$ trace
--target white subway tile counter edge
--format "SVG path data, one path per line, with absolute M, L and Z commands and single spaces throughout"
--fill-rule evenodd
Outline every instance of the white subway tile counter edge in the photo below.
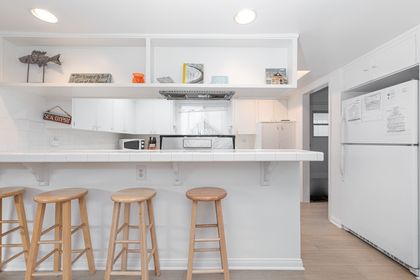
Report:
M 139 151 L 101 150 L 70 150 L 68 151 L 23 152 L 7 153 L 0 153 L 0 163 L 25 162 L 216 162 L 220 161 L 235 162 L 265 162 L 288 161 L 323 161 L 323 153 L 301 150 L 235 150 L 199 151 L 180 151 L 168 150 L 146 151 Z

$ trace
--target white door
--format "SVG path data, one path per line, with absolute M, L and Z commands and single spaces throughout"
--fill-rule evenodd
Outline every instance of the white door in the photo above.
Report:
M 418 148 L 414 146 L 401 146 L 345 145 L 345 158 L 343 167 L 345 187 L 344 186 L 343 222 L 345 226 L 414 268 L 418 268 L 418 180 L 417 176 L 418 168 L 417 158 L 418 154 Z

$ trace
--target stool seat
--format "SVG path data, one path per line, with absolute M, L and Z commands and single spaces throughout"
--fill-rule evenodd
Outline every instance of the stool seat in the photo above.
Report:
M 188 191 L 187 190 L 186 196 L 190 199 L 196 201 L 215 201 L 220 200 L 226 197 L 227 193 L 224 189 L 215 187 L 201 187 L 199 188 L 195 188 Z
M 130 188 L 128 189 L 124 189 L 117 192 L 113 193 L 111 198 L 114 202 L 127 203 L 140 202 L 152 199 L 156 195 L 156 191 L 154 189 L 148 188 Z
M 3 187 L 5 188 L 0 188 L 0 198 L 4 198 L 19 195 L 24 193 L 25 189 L 21 187 Z
M 44 192 L 34 197 L 34 201 L 41 203 L 53 203 L 64 202 L 76 199 L 78 199 L 87 195 L 88 191 L 88 190 L 81 188 L 66 188 L 64 189 L 57 190 L 46 192 Z

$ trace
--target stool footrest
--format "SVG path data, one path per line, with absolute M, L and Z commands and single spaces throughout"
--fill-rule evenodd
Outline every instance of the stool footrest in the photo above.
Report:
M 53 249 L 52 251 L 47 254 L 39 260 L 36 262 L 35 267 L 37 267 L 46 260 L 54 254 L 55 253 L 60 251 L 57 249 Z
M 77 226 L 72 226 L 72 228 L 71 235 L 72 235 L 78 231 L 78 230 L 82 229 L 85 225 L 83 223 Z
M 0 220 L 0 224 L 8 224 L 19 223 L 19 220 L 2 220 L 1 222 Z
M 15 227 L 1 234 L 0 237 L 1 238 L 20 229 L 23 227 L 20 226 L 16 226 L 18 227 Z
M 15 243 L 17 244 L 0 244 L 0 248 L 4 248 L 2 247 L 7 248 L 5 247 L 9 248 L 18 247 L 23 247 L 23 244 L 19 243 Z
M 139 240 L 116 240 L 115 243 L 118 244 L 141 244 L 141 241 Z
M 60 227 L 60 225 L 56 224 L 54 225 L 53 225 L 46 229 L 42 231 L 40 236 L 42 236 L 46 234 L 54 229 L 58 227 Z
M 196 224 L 196 228 L 207 228 L 218 227 L 218 225 L 216 224 Z
M 194 252 L 219 252 L 220 250 L 220 248 L 194 248 Z
M 200 239 L 195 239 L 194 242 L 219 242 L 220 240 L 220 238 L 204 238 Z
M 63 273 L 60 271 L 56 272 L 36 272 L 32 273 L 32 276 L 35 277 L 42 277 L 46 276 L 47 277 L 51 277 L 56 276 L 54 277 L 62 276 Z
M 62 244 L 62 241 L 58 240 L 42 240 L 44 241 L 39 241 L 38 244 Z
M 192 273 L 195 274 L 207 274 L 220 273 L 224 273 L 224 269 L 204 269 L 200 270 L 193 270 Z
M 112 271 L 111 270 L 110 275 L 115 276 L 141 276 L 141 272 L 139 271 Z
M 25 250 L 22 251 L 14 255 L 7 259 L 2 262 L 1 261 L 1 265 L 0 267 L 1 267 L 10 262 L 13 260 L 26 252 Z
M 84 248 L 86 249 L 76 250 L 72 250 L 72 253 L 78 253 L 78 254 L 72 261 L 72 265 L 84 254 L 87 252 L 88 248 Z

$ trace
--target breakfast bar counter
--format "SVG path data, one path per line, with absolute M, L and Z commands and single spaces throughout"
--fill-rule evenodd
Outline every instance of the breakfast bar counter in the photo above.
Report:
M 110 198 L 112 193 L 121 189 L 132 187 L 153 187 L 157 193 L 154 202 L 157 237 L 162 270 L 186 269 L 191 211 L 191 204 L 185 196 L 187 189 L 202 186 L 214 186 L 224 188 L 229 195 L 223 200 L 223 206 L 229 265 L 231 269 L 303 270 L 300 248 L 300 217 L 301 161 L 323 161 L 323 153 L 298 150 L 251 150 L 185 151 L 147 151 L 131 152 L 112 150 L 92 151 L 48 151 L 5 153 L 0 153 L 0 186 L 22 186 L 26 188 L 25 203 L 30 232 L 33 227 L 35 207 L 33 201 L 34 195 L 51 189 L 83 187 L 89 190 L 87 198 L 88 213 L 96 264 L 99 270 L 105 267 L 113 204 Z M 199 268 L 213 268 L 219 266 L 219 259 L 216 252 L 196 254 L 195 266 Z M 197 218 L 200 223 L 214 223 L 214 205 L 203 203 L 198 211 Z M 21 260 L 10 263 L 6 270 L 25 270 L 25 263 Z M 217 233 L 211 229 L 198 231 L 199 238 L 211 238 Z M 3 208 L 4 216 L 15 214 L 11 205 L 4 203 Z M 87 269 L 87 264 L 82 257 L 76 264 L 75 269 Z M 48 208 L 44 224 L 53 223 L 53 213 L 49 213 Z M 81 247 L 82 238 L 78 236 L 74 238 L 75 248 Z M 129 265 L 136 267 L 138 263 L 138 256 L 132 256 Z M 132 230 L 132 237 L 139 232 Z M 47 260 L 46 266 L 51 267 Z

